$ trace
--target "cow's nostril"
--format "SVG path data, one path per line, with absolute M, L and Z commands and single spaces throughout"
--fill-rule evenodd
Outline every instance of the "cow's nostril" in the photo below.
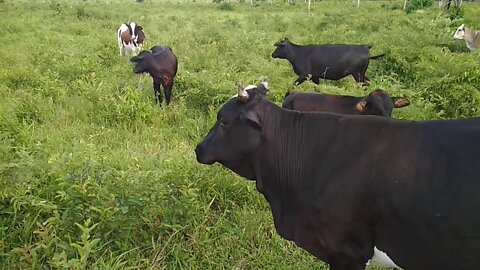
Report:
M 205 147 L 200 144 L 195 148 L 196 158 L 199 163 L 206 164 L 212 164 L 215 162 L 209 151 L 207 151 Z
M 203 147 L 200 144 L 196 146 L 195 151 L 197 159 L 201 158 L 204 154 L 204 152 L 205 152 Z

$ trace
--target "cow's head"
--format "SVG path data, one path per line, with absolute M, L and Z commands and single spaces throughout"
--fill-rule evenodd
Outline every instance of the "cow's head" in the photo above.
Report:
M 255 180 L 255 175 L 253 165 L 251 161 L 254 154 L 262 142 L 262 125 L 260 117 L 258 113 L 258 106 L 268 90 L 266 81 L 262 81 L 262 84 L 246 87 L 238 86 L 238 94 L 233 97 L 223 105 L 217 114 L 217 121 L 202 142 L 200 142 L 195 149 L 197 161 L 204 164 L 211 164 L 218 162 L 241 176 L 251 180 Z
M 145 40 L 145 34 L 142 26 L 136 25 L 136 31 L 135 42 L 138 49 L 138 50 L 142 50 L 141 49 L 143 45 Z
M 130 61 L 136 63 L 136 64 L 133 70 L 135 74 L 136 73 L 140 73 L 147 72 L 149 68 L 150 63 L 151 62 L 147 60 L 152 57 L 152 54 L 148 51 L 141 51 L 138 55 L 131 58 Z
M 272 54 L 272 58 L 287 59 L 288 57 L 289 50 L 288 48 L 290 44 L 290 42 L 286 37 L 278 42 L 274 43 L 274 46 L 276 46 L 276 48 L 274 52 Z
M 462 40 L 463 39 L 465 38 L 465 26 L 463 23 L 461 26 L 457 28 L 456 32 L 454 33 L 453 38 Z
M 357 103 L 355 108 L 360 114 L 365 115 L 377 115 L 386 117 L 390 117 L 392 112 L 393 108 L 401 108 L 409 105 L 411 103 L 407 99 L 399 97 L 390 97 L 386 91 L 378 89 L 373 91 L 367 96 Z

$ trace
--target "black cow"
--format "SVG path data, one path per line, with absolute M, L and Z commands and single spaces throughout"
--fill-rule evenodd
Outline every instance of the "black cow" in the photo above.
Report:
M 377 251 L 385 251 L 385 262 L 408 270 L 442 269 L 449 270 L 456 269 L 469 270 L 480 269 L 480 125 L 480 119 L 428 121 L 421 122 L 405 121 L 382 117 L 303 112 L 283 109 L 259 96 L 253 91 L 240 89 L 238 96 L 229 100 L 218 112 L 217 121 L 203 141 L 198 144 L 195 150 L 198 162 L 205 164 L 219 163 L 245 178 L 256 181 L 256 187 L 264 196 L 270 205 L 276 230 L 284 238 L 292 241 L 329 265 L 331 270 L 361 270 Z
M 334 95 L 319 93 L 289 92 L 286 93 L 282 107 L 290 110 L 307 111 L 330 112 L 343 114 L 362 115 L 376 115 L 390 117 L 392 112 L 393 108 L 401 108 L 409 105 L 410 103 L 407 99 L 399 97 L 390 97 L 386 91 L 379 89 L 373 91 L 368 95 L 364 97 L 360 97 L 339 95 Z
M 369 63 L 370 59 L 377 59 L 383 57 L 384 54 L 371 57 L 369 53 L 371 46 L 365 45 L 308 45 L 304 46 L 295 44 L 285 38 L 273 45 L 277 47 L 272 54 L 273 58 L 287 59 L 292 66 L 295 73 L 299 76 L 295 82 L 297 85 L 302 83 L 310 77 L 314 83 L 319 84 L 319 79 L 338 80 L 350 75 L 354 77 L 356 81 L 364 85 L 368 85 L 368 80 L 365 76 Z
M 162 103 L 162 96 L 160 90 L 160 83 L 163 87 L 167 106 L 170 102 L 173 84 L 177 72 L 178 66 L 177 58 L 170 47 L 162 46 L 155 46 L 150 49 L 152 51 L 143 51 L 137 56 L 131 58 L 131 61 L 136 63 L 136 64 L 133 70 L 136 73 L 141 73 L 148 72 L 153 79 L 153 84 L 155 97 L 157 97 L 160 107 Z

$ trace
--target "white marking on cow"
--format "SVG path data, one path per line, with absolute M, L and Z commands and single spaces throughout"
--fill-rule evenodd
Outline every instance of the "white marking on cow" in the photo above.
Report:
M 242 91 L 239 93 L 243 96 L 247 96 L 248 98 L 248 93 L 245 91 L 257 88 L 257 86 L 255 85 L 249 85 L 245 87 L 244 87 Z M 239 94 L 238 93 L 231 97 L 231 99 L 232 99 L 239 96 Z M 268 85 L 269 84 L 265 82 L 267 85 L 266 87 L 263 81 L 262 84 L 264 84 L 264 85 L 266 89 Z
M 132 39 L 135 39 L 137 35 L 136 30 L 136 23 L 132 22 L 131 21 L 130 26 L 132 30 Z
M 262 79 L 261 84 L 265 87 L 263 88 L 268 89 L 268 77 L 266 76 Z
M 383 267 L 391 267 L 400 268 L 399 266 L 395 264 L 391 258 L 384 252 L 374 247 L 374 254 L 372 258 L 368 261 L 366 265 L 372 264 L 373 265 Z
M 465 26 L 463 23 L 460 27 L 459 26 L 453 36 L 456 39 L 464 39 L 465 37 Z
M 327 72 L 330 67 L 326 67 L 325 70 L 322 75 L 325 80 L 326 74 Z M 312 75 L 310 74 L 309 74 L 310 76 Z
M 120 26 L 117 32 L 118 36 L 118 43 L 120 51 L 120 56 L 124 55 L 128 52 L 134 53 L 140 50 L 140 46 L 135 45 L 137 41 L 138 38 L 136 28 L 136 23 L 132 22 L 128 25 L 124 23 Z M 123 40 L 122 37 L 122 33 L 130 31 L 129 30 L 129 25 L 132 30 L 131 39 L 129 40 Z M 136 41 L 134 45 L 134 42 L 131 41 Z M 128 44 L 125 43 L 128 42 Z

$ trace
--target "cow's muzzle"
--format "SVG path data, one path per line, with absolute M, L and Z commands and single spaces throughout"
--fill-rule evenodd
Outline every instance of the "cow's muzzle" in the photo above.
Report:
M 210 153 L 209 155 L 204 147 L 201 143 L 197 145 L 195 149 L 196 157 L 196 158 L 198 162 L 203 164 L 210 165 L 214 163 L 215 161 Z

